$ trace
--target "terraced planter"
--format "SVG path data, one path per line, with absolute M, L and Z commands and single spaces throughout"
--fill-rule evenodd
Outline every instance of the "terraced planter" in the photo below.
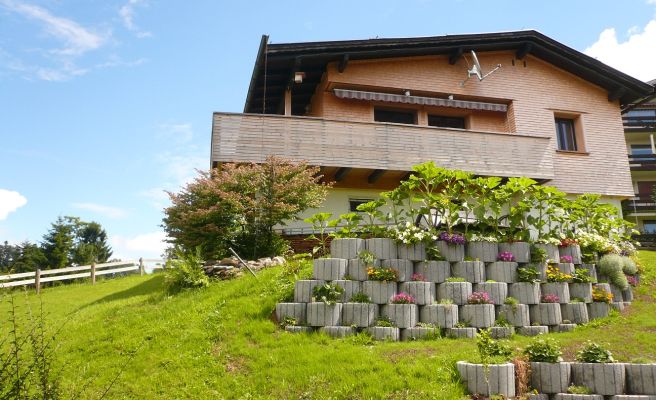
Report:
M 605 283 L 601 282 L 603 283 L 595 283 L 594 282 L 593 287 L 598 287 L 609 293 L 612 293 L 611 286 L 609 283 Z
M 540 303 L 541 292 L 539 283 L 519 282 L 519 283 L 508 284 L 508 295 L 513 298 L 517 299 L 520 304 L 536 304 Z
M 619 312 L 622 312 L 625 308 L 625 306 L 623 302 L 613 302 L 609 304 L 611 308 Z
M 413 261 L 422 261 L 426 259 L 426 245 L 423 243 L 419 243 L 411 245 L 398 244 L 398 258 Z
M 547 280 L 547 274 L 548 264 L 546 263 L 537 263 L 533 265 L 539 274 L 539 279 L 543 282 Z
M 614 303 L 623 302 L 623 297 L 622 290 L 617 286 L 613 284 L 610 285 L 611 289 L 611 292 L 613 296 L 612 302 Z
M 471 339 L 475 338 L 477 333 L 477 329 L 472 327 L 464 327 L 460 328 L 446 328 L 446 335 L 448 338 L 459 339 Z
M 514 327 L 508 327 L 494 326 L 490 328 L 489 327 L 491 337 L 495 339 L 510 338 L 514 333 Z
M 633 294 L 632 288 L 630 286 L 629 288 L 623 291 L 622 292 L 622 297 L 624 302 L 632 302 L 634 297 Z
M 569 286 L 567 282 L 549 282 L 541 284 L 541 293 L 542 297 L 549 294 L 558 296 L 560 304 L 570 303 L 570 297 Z
M 536 242 L 535 247 L 543 249 L 546 253 L 548 259 L 557 262 L 561 259 L 560 258 L 559 249 L 557 245 L 551 244 L 543 244 L 537 243 Z
M 362 291 L 362 282 L 353 280 L 336 280 L 331 283 L 340 286 L 344 290 L 341 296 L 339 301 L 344 303 L 349 301 L 353 295 L 358 293 Z
M 476 283 L 484 282 L 486 280 L 485 275 L 485 263 L 478 261 L 461 261 L 453 264 L 451 268 L 451 275 L 454 277 L 459 277 L 464 278 L 467 282 Z
M 531 386 L 539 392 L 547 394 L 566 393 L 571 381 L 571 364 L 567 362 L 556 363 L 540 362 L 530 362 L 531 372 Z
M 497 317 L 502 317 L 510 324 L 515 327 L 530 326 L 529 306 L 525 304 L 518 304 L 516 305 L 502 305 L 497 308 Z
M 440 336 L 440 332 L 439 328 L 421 327 L 412 327 L 414 328 L 401 329 L 401 340 L 404 341 L 418 340 L 423 339 L 436 338 Z
M 560 393 L 553 396 L 553 400 L 604 400 L 604 397 L 602 395 L 592 394 L 576 394 Z
M 334 338 L 341 338 L 353 335 L 357 332 L 353 327 L 349 326 L 325 326 L 320 328 L 319 327 L 319 332 L 322 332 Z
M 330 305 L 320 302 L 307 303 L 306 319 L 307 317 L 307 324 L 314 327 L 329 326 L 339 326 L 341 321 L 342 304 L 340 303 Z
M 560 257 L 567 256 L 573 257 L 572 258 L 573 265 L 574 264 L 581 264 L 581 253 L 580 246 L 577 244 L 574 245 L 566 246 L 565 247 L 561 246 L 559 248 L 559 253 Z
M 472 292 L 472 284 L 468 282 L 446 282 L 437 285 L 437 292 L 438 300 L 451 300 L 454 304 L 461 305 L 467 304 L 468 299 Z
M 418 306 L 414 304 L 388 304 L 381 307 L 381 316 L 388 318 L 391 321 L 399 328 L 408 328 L 415 327 L 418 321 Z
M 565 274 L 572 275 L 573 275 L 575 271 L 575 267 L 573 263 L 559 263 L 557 264 L 556 264 L 559 271 Z
M 348 261 L 347 259 L 335 258 L 322 258 L 313 260 L 313 279 L 330 281 L 342 279 L 346 273 Z
M 564 323 L 562 324 L 551 326 L 549 327 L 549 331 L 555 333 L 562 333 L 574 331 L 577 325 L 576 324 L 568 323 Z
M 420 307 L 420 313 L 419 318 L 421 322 L 433 324 L 442 328 L 453 328 L 458 322 L 458 306 L 454 304 L 433 304 Z
M 442 256 L 449 262 L 456 262 L 464 260 L 465 252 L 465 245 L 457 244 L 450 244 L 444 241 L 436 241 L 436 247 L 439 251 Z
M 468 304 L 459 307 L 459 321 L 465 323 L 469 326 L 479 328 L 487 328 L 493 326 L 495 321 L 495 309 L 493 304 Z
M 572 379 L 575 385 L 588 387 L 593 393 L 606 396 L 625 394 L 626 382 L 625 366 L 621 363 L 572 363 Z
M 595 280 L 597 280 L 598 277 L 597 276 L 596 265 L 594 264 L 581 264 L 581 265 L 580 269 L 584 269 L 588 271 L 587 272 L 586 274 Z
M 306 317 L 307 303 L 277 303 L 275 311 L 277 321 L 281 322 L 287 317 L 295 319 L 297 324 L 302 324 L 306 322 Z
M 295 282 L 294 298 L 294 302 L 299 303 L 308 303 L 312 301 L 313 291 L 314 287 L 325 284 L 327 282 L 323 280 L 299 280 Z
M 486 269 L 486 280 L 493 280 L 499 282 L 512 283 L 517 282 L 517 272 L 518 264 L 515 262 L 508 262 L 498 261 L 487 264 Z
M 537 393 L 539 394 L 531 393 L 530 393 L 525 396 L 527 396 L 526 399 L 529 400 L 549 400 L 549 396 L 550 395 L 541 393 L 543 394 Z
M 361 260 L 357 258 L 353 259 L 349 259 L 347 267 L 347 275 L 351 277 L 353 280 L 364 281 L 368 280 L 368 276 L 367 271 L 368 266 Z M 380 267 L 380 260 L 376 259 L 373 263 L 372 267 Z
M 428 305 L 434 303 L 435 299 L 435 284 L 431 282 L 418 282 L 405 282 L 399 284 L 399 292 L 404 292 L 409 294 L 415 298 L 415 303 L 419 305 Z
M 499 252 L 498 247 L 498 243 L 494 242 L 480 241 L 470 242 L 466 243 L 466 255 L 472 259 L 484 262 L 492 262 L 496 261 L 497 256 Z
M 377 304 L 367 303 L 344 303 L 342 307 L 342 318 L 341 325 L 347 326 L 366 327 L 374 325 L 379 314 L 379 307 Z
M 656 396 L 656 364 L 625 364 L 627 392 L 636 395 L 649 395 Z
M 569 283 L 569 289 L 570 299 L 578 298 L 583 300 L 584 303 L 592 303 L 592 283 Z
M 562 319 L 570 321 L 576 324 L 584 324 L 589 322 L 588 309 L 586 303 L 571 303 L 567 304 L 561 304 L 561 311 Z
M 368 327 L 367 330 L 373 339 L 383 341 L 399 341 L 400 336 L 400 332 L 399 328 L 395 327 Z
M 562 323 L 562 316 L 560 306 L 560 304 L 556 303 L 540 303 L 542 304 L 533 305 L 529 306 L 530 319 L 532 323 L 537 323 L 541 325 L 557 325 Z
M 401 282 L 406 281 L 410 281 L 413 274 L 414 270 L 413 262 L 409 260 L 399 259 L 390 259 L 381 261 L 381 266 L 384 268 L 392 268 L 398 272 L 398 281 Z
M 499 253 L 504 252 L 508 252 L 512 253 L 515 257 L 515 261 L 519 263 L 526 263 L 530 262 L 530 244 L 526 242 L 514 242 L 510 243 L 499 243 L 498 246 Z
M 379 304 L 384 304 L 388 303 L 391 298 L 397 294 L 397 282 L 373 281 L 364 281 L 363 284 L 363 291 L 370 299 L 372 303 Z
M 508 295 L 507 284 L 502 282 L 486 282 L 482 283 L 477 283 L 473 285 L 473 292 L 486 292 L 489 296 L 492 301 L 495 305 L 499 305 L 503 304 Z
M 352 259 L 357 258 L 360 252 L 365 249 L 365 242 L 363 239 L 355 238 L 336 238 L 331 241 L 330 246 L 330 253 L 332 258 Z
M 530 326 L 526 326 L 517 328 L 516 330 L 519 335 L 528 336 L 536 336 L 541 334 L 545 334 L 549 333 L 549 331 L 548 326 L 534 325 Z
M 436 283 L 440 283 L 444 282 L 451 276 L 450 267 L 450 263 L 447 261 L 423 261 L 416 264 L 415 267 L 414 272 L 423 276 L 427 281 Z
M 515 371 L 514 364 L 510 363 L 500 364 L 491 364 L 486 367 L 481 364 L 474 364 L 460 361 L 455 364 L 463 382 L 466 386 L 469 393 L 487 396 L 500 395 L 510 398 L 515 396 Z
M 610 309 L 610 304 L 603 302 L 595 302 L 587 304 L 588 311 L 588 315 L 590 320 L 594 319 L 601 318 L 608 316 Z
M 384 260 L 389 259 L 397 259 L 398 257 L 397 243 L 393 239 L 385 238 L 372 238 L 370 239 L 365 239 L 365 248 L 369 251 L 375 255 L 375 258 Z
M 297 326 L 289 325 L 284 327 L 284 330 L 291 333 L 310 333 L 314 332 L 314 328 L 309 326 Z

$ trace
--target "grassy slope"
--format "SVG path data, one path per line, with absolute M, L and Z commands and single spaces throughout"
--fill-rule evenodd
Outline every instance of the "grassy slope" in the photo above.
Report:
M 83 390 L 82 398 L 96 398 L 127 362 L 119 382 L 110 390 L 109 398 L 282 398 L 426 398 L 457 399 L 463 396 L 462 388 L 452 379 L 452 365 L 458 359 L 476 359 L 475 341 L 445 339 L 408 343 L 368 343 L 363 337 L 336 340 L 320 335 L 294 335 L 279 331 L 269 317 L 282 291 L 276 283 L 280 269 L 262 271 L 259 280 L 249 276 L 233 281 L 215 283 L 209 289 L 168 296 L 164 293 L 162 276 L 130 277 L 102 282 L 94 287 L 83 284 L 43 290 L 42 301 L 51 327 L 60 327 L 58 357 L 63 366 L 63 384 L 68 393 Z M 628 312 L 579 329 L 574 332 L 555 335 L 565 347 L 570 356 L 581 342 L 590 339 L 608 344 L 620 361 L 638 357 L 656 359 L 656 253 L 642 252 L 647 269 L 638 298 Z M 39 306 L 37 296 L 19 294 L 16 299 L 23 311 L 29 302 L 35 308 Z M 526 344 L 530 339 L 518 336 L 511 342 L 516 348 Z M 8 308 L 7 298 L 0 302 L 0 315 L 5 316 Z M 9 328 L 3 317 L 0 332 L 4 338 Z

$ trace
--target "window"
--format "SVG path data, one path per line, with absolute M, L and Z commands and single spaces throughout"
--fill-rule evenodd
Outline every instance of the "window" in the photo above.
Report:
M 403 111 L 374 108 L 374 120 L 378 122 L 386 122 L 406 124 L 416 124 L 416 111 Z
M 557 137 L 558 147 L 559 150 L 572 151 L 578 151 L 576 138 L 575 123 L 575 119 L 561 118 L 556 118 L 555 120 Z
M 465 118 L 461 117 L 456 117 L 433 115 L 428 115 L 428 126 L 440 127 L 453 128 L 465 129 Z
M 372 201 L 374 200 L 372 199 L 365 199 L 359 198 L 361 199 L 349 199 L 349 211 L 352 212 L 358 212 L 357 207 L 362 204 Z
M 632 144 L 631 147 L 631 154 L 634 155 L 650 155 L 652 154 L 651 145 L 645 144 Z
M 652 234 L 656 233 L 656 220 L 644 220 L 643 223 L 643 233 L 647 233 Z

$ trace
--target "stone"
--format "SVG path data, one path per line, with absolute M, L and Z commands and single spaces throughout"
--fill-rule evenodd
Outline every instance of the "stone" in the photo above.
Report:
M 606 396 L 624 394 L 626 385 L 625 365 L 621 363 L 572 363 L 572 379 L 575 385 L 580 386 L 585 386 L 590 388 L 593 393 Z
M 520 282 L 518 283 L 513 283 L 508 285 L 508 295 L 513 298 L 517 299 L 520 304 L 536 304 L 540 303 L 541 292 L 539 283 Z
M 545 282 L 547 281 L 547 270 L 549 265 L 546 263 L 535 263 L 537 264 L 533 264 L 533 266 L 537 271 L 539 275 L 539 277 L 538 275 L 540 281 Z
M 289 325 L 284 327 L 284 330 L 291 333 L 310 333 L 314 332 L 314 328 L 309 326 L 295 326 Z
M 617 395 L 613 396 L 609 396 L 608 399 L 611 400 L 656 400 L 656 395 Z
M 364 281 L 368 280 L 368 276 L 367 271 L 368 266 L 361 260 L 357 258 L 353 259 L 349 259 L 347 267 L 347 275 L 353 279 L 353 280 Z M 380 267 L 380 260 L 376 259 L 371 267 Z
M 546 252 L 548 260 L 554 261 L 555 262 L 559 262 L 560 258 L 559 249 L 557 245 L 551 244 L 536 243 L 534 246 L 537 248 L 541 248 L 542 249 Z
M 624 309 L 624 303 L 622 302 L 613 302 L 609 304 L 611 308 L 619 312 L 622 312 Z
M 466 255 L 474 260 L 485 262 L 495 262 L 499 252 L 498 247 L 498 243 L 494 242 L 480 241 L 466 243 Z
M 306 303 L 277 303 L 275 311 L 277 321 L 281 322 L 287 317 L 294 318 L 297 324 L 302 324 L 306 322 L 306 311 L 307 307 Z
M 365 240 L 365 248 L 369 251 L 375 255 L 375 258 L 385 260 L 398 258 L 397 248 L 397 244 L 393 239 L 387 238 L 372 238 Z
M 388 304 L 381 307 L 381 316 L 388 318 L 391 321 L 399 328 L 410 328 L 416 326 L 418 319 L 418 306 L 414 304 Z
M 597 280 L 597 276 L 596 265 L 594 264 L 581 264 L 581 267 L 577 269 L 580 270 L 587 270 L 586 275 L 590 276 L 593 280 Z
M 600 288 L 609 293 L 612 293 L 611 289 L 611 285 L 608 283 L 597 283 L 593 284 L 593 287 L 597 287 Z
M 526 400 L 549 400 L 549 395 L 540 393 L 536 394 L 537 393 L 528 393 L 530 394 L 526 394 Z
M 512 283 L 517 282 L 517 272 L 518 264 L 515 262 L 508 262 L 498 261 L 487 264 L 486 269 L 486 280 L 493 280 L 499 282 Z
M 559 245 L 559 257 L 568 256 L 572 257 L 572 264 L 581 264 L 582 260 L 581 259 L 581 253 L 580 246 L 576 244 L 564 247 Z
M 405 282 L 399 284 L 399 292 L 404 292 L 414 297 L 415 299 L 415 303 L 419 305 L 426 305 L 433 304 L 435 300 L 436 296 L 435 284 L 431 282 L 423 282 L 418 281 L 414 282 Z
M 512 242 L 510 243 L 498 243 L 498 249 L 499 253 L 504 252 L 509 252 L 513 254 L 516 262 L 521 263 L 530 263 L 530 244 L 526 242 Z
M 376 340 L 399 341 L 400 335 L 399 328 L 395 327 L 370 327 L 366 329 L 372 337 L 372 338 Z
M 464 278 L 467 282 L 476 283 L 484 282 L 486 280 L 485 275 L 485 263 L 478 261 L 461 261 L 453 264 L 451 270 L 451 275 L 454 277 L 459 277 Z
M 526 326 L 530 325 L 529 306 L 525 304 L 518 304 L 516 305 L 502 305 L 497 308 L 497 318 L 502 318 L 506 320 L 510 324 L 515 327 L 519 327 Z
M 531 323 L 537 323 L 541 325 L 558 325 L 562 323 L 562 316 L 560 306 L 560 304 L 556 303 L 543 303 L 535 305 L 530 305 L 529 310 Z
M 592 303 L 592 283 L 569 283 L 569 291 L 570 299 L 578 298 L 583 300 L 584 303 Z
M 567 304 L 561 304 L 561 313 L 562 319 L 570 321 L 575 324 L 584 324 L 589 322 L 588 309 L 585 303 L 571 303 Z
M 420 307 L 419 320 L 424 323 L 433 324 L 442 328 L 453 328 L 458 322 L 458 306 L 454 304 L 433 304 Z
M 235 257 L 228 257 L 220 260 L 218 264 L 221 265 L 236 267 L 239 267 L 240 263 Z
M 531 386 L 539 392 L 547 394 L 566 393 L 571 381 L 571 364 L 567 362 L 554 363 L 542 362 L 530 362 L 531 372 Z
M 353 295 L 362 292 L 362 282 L 358 281 L 350 280 L 336 280 L 331 283 L 339 286 L 344 290 L 339 301 L 343 303 L 349 302 Z
M 490 329 L 490 334 L 492 338 L 497 339 L 510 338 L 514 333 L 514 327 L 498 326 L 494 326 L 488 329 Z
M 299 280 L 295 282 L 294 299 L 294 303 L 308 303 L 312 301 L 314 287 L 327 283 L 323 280 Z
M 398 259 L 388 259 L 381 262 L 381 267 L 386 268 L 392 268 L 398 272 L 398 281 L 401 282 L 406 281 L 410 281 L 412 276 L 414 272 L 414 267 L 412 261 L 408 260 Z
M 640 364 L 631 363 L 625 364 L 626 382 L 627 387 L 626 392 L 637 395 L 649 395 L 656 396 L 656 364 Z
M 364 281 L 363 284 L 363 291 L 370 299 L 373 303 L 378 304 L 387 304 L 393 296 L 397 294 L 397 282 L 373 281 Z
M 503 304 L 508 294 L 507 284 L 502 282 L 486 282 L 482 283 L 477 283 L 473 285 L 473 292 L 486 292 L 489 296 L 492 301 L 495 305 L 499 305 Z
M 541 284 L 541 298 L 549 294 L 558 296 L 560 304 L 565 304 L 570 302 L 570 297 L 569 286 L 567 282 L 549 282 Z
M 520 327 L 516 330 L 519 335 L 528 336 L 536 336 L 541 334 L 545 334 L 549 333 L 549 329 L 548 326 L 544 326 L 534 325 L 532 326 L 528 326 Z
M 623 302 L 623 297 L 622 290 L 617 286 L 613 284 L 610 285 L 611 289 L 611 292 L 613 296 L 612 302 L 615 303 Z
M 447 261 L 452 262 L 458 262 L 464 260 L 465 250 L 465 246 L 461 244 L 450 244 L 444 241 L 436 241 L 436 247 L 440 253 Z
M 573 275 L 575 271 L 575 267 L 573 263 L 557 263 L 556 265 L 559 271 L 565 274 L 569 275 Z
M 471 339 L 475 338 L 477 333 L 477 329 L 472 327 L 465 327 L 461 328 L 446 328 L 446 337 L 456 339 L 464 338 Z
M 411 327 L 413 328 L 401 329 L 401 341 L 407 341 L 425 339 L 432 339 L 440 337 L 440 328 L 422 327 Z
M 459 320 L 469 326 L 479 328 L 487 328 L 493 326 L 495 321 L 495 309 L 493 304 L 468 304 L 459 307 Z
M 421 274 L 427 281 L 437 283 L 441 283 L 446 281 L 451 275 L 450 270 L 450 263 L 447 261 L 423 261 L 416 264 L 414 271 L 417 274 Z
M 334 238 L 330 244 L 330 253 L 332 258 L 351 259 L 357 258 L 360 252 L 365 249 L 365 242 L 363 239 L 355 238 Z
M 345 276 L 348 262 L 346 259 L 334 258 L 322 258 L 313 260 L 313 277 L 317 280 L 324 280 L 329 281 L 342 279 Z
M 610 304 L 603 302 L 595 302 L 587 304 L 588 311 L 588 315 L 590 320 L 595 319 L 607 317 L 610 311 Z
M 507 398 L 511 398 L 515 396 L 515 371 L 514 364 L 510 363 L 500 364 L 492 364 L 487 366 L 459 361 L 456 366 L 462 381 L 465 385 L 469 393 L 487 396 L 498 395 L 502 395 Z
M 595 394 L 576 394 L 562 393 L 558 393 L 553 396 L 553 400 L 604 400 L 603 396 Z
M 339 303 L 331 305 L 320 302 L 313 302 L 307 304 L 306 316 L 308 325 L 316 327 L 325 326 L 338 326 L 341 321 L 341 316 L 342 304 Z
M 324 333 L 334 338 L 341 338 L 353 335 L 357 332 L 353 327 L 349 326 L 325 326 L 320 328 L 319 327 L 319 332 Z
M 397 248 L 397 255 L 399 259 L 414 261 L 422 261 L 426 259 L 426 246 L 423 242 L 411 245 L 399 244 Z
M 549 327 L 549 331 L 555 333 L 560 333 L 569 332 L 574 331 L 577 325 L 576 324 L 568 323 L 564 323 L 562 324 L 551 326 Z
M 472 284 L 468 282 L 446 282 L 437 285 L 437 292 L 438 300 L 451 300 L 454 304 L 461 305 L 467 304 L 469 296 L 472 294 Z
M 272 260 L 273 264 L 277 266 L 278 265 L 282 265 L 286 263 L 286 261 L 284 257 L 280 256 L 276 256 L 272 258 Z
M 630 287 L 623 291 L 622 292 L 622 297 L 624 302 L 632 302 L 634 297 L 633 294 L 632 288 L 629 286 Z
M 377 304 L 367 303 L 344 303 L 342 307 L 342 318 L 341 325 L 348 326 L 365 327 L 369 327 L 375 324 L 379 314 L 379 307 Z

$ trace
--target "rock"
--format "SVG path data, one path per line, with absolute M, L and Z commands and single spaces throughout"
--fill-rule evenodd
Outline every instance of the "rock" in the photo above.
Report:
M 229 265 L 235 267 L 241 266 L 238 260 L 234 257 L 230 257 L 228 258 L 224 258 L 220 260 L 219 264 L 222 265 Z

